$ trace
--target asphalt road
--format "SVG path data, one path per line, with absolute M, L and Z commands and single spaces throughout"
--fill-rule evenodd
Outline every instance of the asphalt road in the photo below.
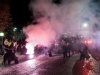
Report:
M 15 64 L 12 62 L 10 66 L 7 65 L 3 66 L 5 65 L 0 65 L 1 69 L 0 67 L 0 75 L 73 75 L 72 73 L 72 69 L 76 61 L 77 60 L 79 59 L 79 55 L 77 54 L 69 58 L 63 58 L 62 54 L 60 55 L 53 55 L 53 57 L 51 57 L 43 55 L 40 56 L 31 60 L 24 60 L 24 56 L 22 55 L 18 55 L 20 56 L 19 58 L 19 62 L 20 60 L 19 64 Z
M 85 62 L 84 60 L 80 61 L 78 60 L 80 56 L 80 54 L 76 54 L 72 56 L 69 58 L 63 58 L 63 55 L 61 54 L 57 55 L 59 54 L 53 54 L 53 57 L 49 57 L 48 55 L 40 55 L 39 57 L 35 57 L 35 58 L 30 60 L 26 60 L 24 55 L 15 54 L 17 55 L 19 60 L 19 64 L 14 64 L 14 62 L 11 62 L 11 65 L 3 65 L 1 64 L 2 62 L 2 57 L 0 57 L 0 71 L 0 75 L 100 75 L 100 61 L 96 61 L 91 55 L 91 61 L 87 63 L 85 67 L 83 67 Z

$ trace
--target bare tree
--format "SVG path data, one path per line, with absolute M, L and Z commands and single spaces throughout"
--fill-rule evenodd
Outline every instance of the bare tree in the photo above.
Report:
M 9 21 L 10 13 L 10 0 L 0 0 L 0 31 L 4 30 L 8 25 Z

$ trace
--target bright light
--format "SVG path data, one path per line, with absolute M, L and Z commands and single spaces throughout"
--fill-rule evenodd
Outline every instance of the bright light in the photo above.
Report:
M 91 44 L 93 42 L 90 40 L 84 42 L 87 44 Z
M 16 30 L 18 28 L 13 28 Z
M 4 32 L 3 34 L 1 31 L 0 36 L 4 36 Z
M 33 54 L 30 54 L 29 57 L 31 59 L 34 57 Z
M 34 48 L 32 44 L 31 43 L 27 43 L 26 46 L 27 50 L 26 54 L 33 54 L 34 52 Z
M 16 26 L 13 30 L 14 31 L 18 30 L 17 29 Z
M 85 23 L 81 26 L 86 27 L 88 26 L 88 23 Z
M 37 64 L 35 63 L 37 63 L 35 59 L 33 60 L 28 60 L 26 63 L 25 67 L 28 67 L 26 66 L 30 67 L 35 68 Z

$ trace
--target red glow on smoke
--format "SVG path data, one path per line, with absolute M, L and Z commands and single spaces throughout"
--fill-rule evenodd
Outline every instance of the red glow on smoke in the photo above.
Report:
M 87 44 L 91 44 L 93 42 L 90 40 L 84 42 Z

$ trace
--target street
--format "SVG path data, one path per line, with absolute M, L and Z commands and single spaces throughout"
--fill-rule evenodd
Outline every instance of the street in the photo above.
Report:
M 93 74 L 89 74 L 90 71 L 88 70 L 90 69 L 88 64 L 86 67 L 87 68 L 83 67 L 84 63 L 84 61 L 78 61 L 80 54 L 76 54 L 72 56 L 69 58 L 63 58 L 62 54 L 58 55 L 59 54 L 53 54 L 53 57 L 50 57 L 46 55 L 42 55 L 33 59 L 29 60 L 25 60 L 25 56 L 23 55 L 18 55 L 17 53 L 17 55 L 19 58 L 19 64 L 14 64 L 12 61 L 11 65 L 5 65 L 5 66 L 1 64 L 2 63 L 2 59 L 0 59 L 1 62 L 0 63 L 0 75 L 91 75 Z M 96 72 L 94 75 L 99 75 L 100 73 L 96 74 Z M 0 58 L 2 58 L 1 56 Z M 85 73 L 86 71 L 87 73 Z M 96 67 L 97 69 L 97 66 Z
M 10 66 L 5 65 L 7 66 L 1 65 L 0 71 L 0 75 L 67 75 L 65 74 L 69 75 L 72 75 L 72 69 L 74 65 L 75 61 L 79 59 L 78 56 L 78 55 L 73 56 L 75 57 L 67 58 L 62 58 L 62 55 L 55 55 L 52 57 L 50 57 L 42 55 L 37 58 L 30 60 L 25 61 L 23 62 L 19 62 L 19 64 L 13 64 L 12 62 Z
M 100 0 L 22 0 L 0 0 L 0 75 L 100 75 L 100 7 Z M 8 63 L 4 61 L 6 61 L 7 59 Z

